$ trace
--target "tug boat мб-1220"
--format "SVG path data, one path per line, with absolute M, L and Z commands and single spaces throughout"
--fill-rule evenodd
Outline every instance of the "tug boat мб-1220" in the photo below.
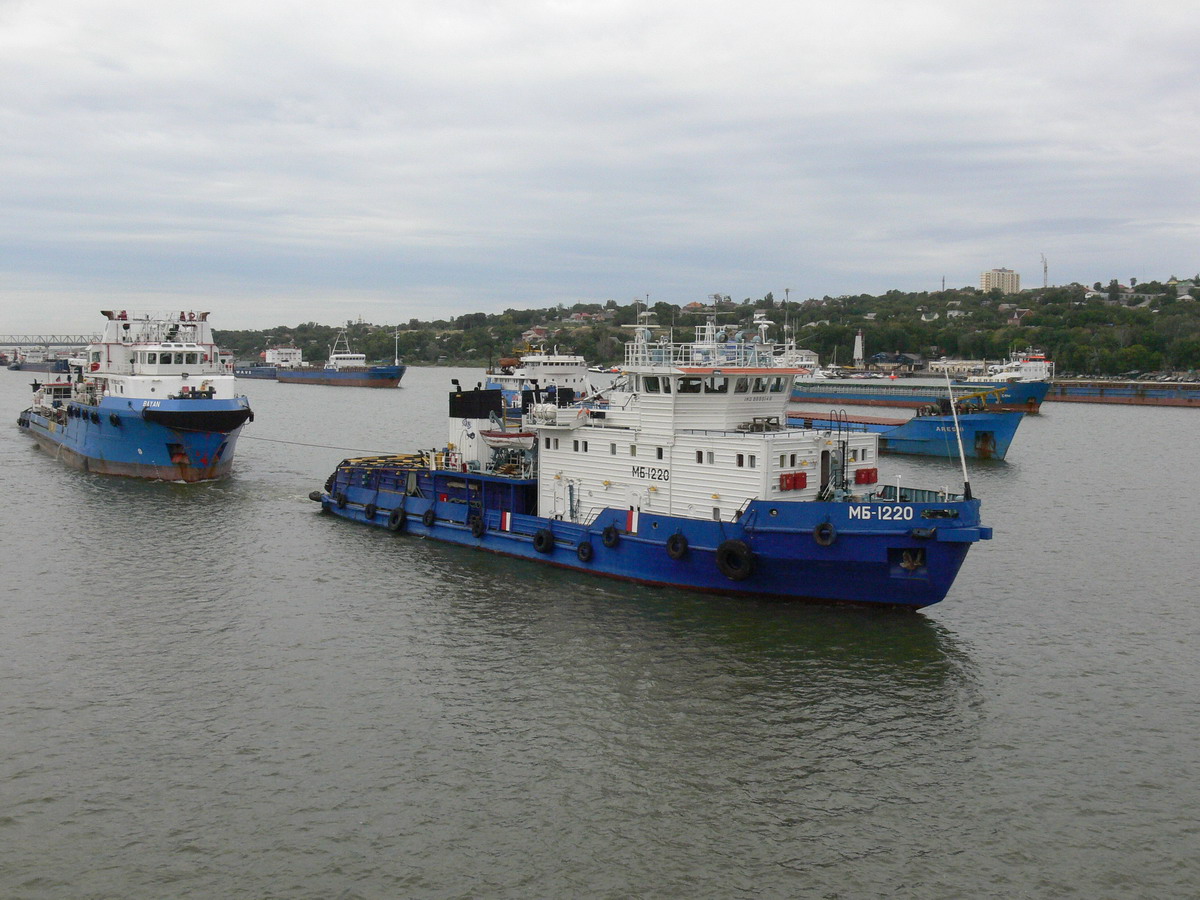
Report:
M 515 424 L 506 416 L 500 389 L 451 390 L 446 445 L 399 455 L 345 459 L 311 497 L 324 511 L 360 523 L 624 580 L 727 594 L 920 608 L 943 600 L 973 543 L 991 538 L 965 476 L 962 493 L 878 484 L 878 436 L 845 428 L 807 429 L 786 427 L 793 368 L 770 362 L 772 350 L 758 343 L 655 341 L 641 328 L 627 345 L 624 370 L 611 387 L 583 403 L 529 403 Z

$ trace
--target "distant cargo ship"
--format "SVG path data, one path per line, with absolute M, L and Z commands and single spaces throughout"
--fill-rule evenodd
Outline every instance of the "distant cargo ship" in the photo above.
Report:
M 1200 408 L 1200 382 L 1080 381 L 1055 381 L 1046 396 L 1047 401 L 1136 405 L 1147 405 Z
M 341 331 L 333 345 L 328 360 L 323 368 L 312 367 L 294 368 L 277 368 L 276 378 L 279 382 L 384 388 L 393 388 L 398 386 L 406 370 L 397 356 L 392 365 L 367 365 L 365 355 L 351 352 L 345 331 Z

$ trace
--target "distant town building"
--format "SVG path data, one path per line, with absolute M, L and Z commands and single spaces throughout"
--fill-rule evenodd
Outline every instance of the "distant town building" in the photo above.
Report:
M 986 292 L 997 288 L 1007 295 L 1020 292 L 1020 275 L 1013 270 L 1005 268 L 996 268 L 998 269 L 987 270 L 981 273 L 980 283 L 981 291 Z

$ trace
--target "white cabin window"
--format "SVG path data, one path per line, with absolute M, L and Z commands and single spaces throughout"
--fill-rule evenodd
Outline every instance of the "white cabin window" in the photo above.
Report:
M 775 393 L 782 391 L 783 387 L 783 377 L 776 376 L 771 380 L 770 387 L 770 392 Z
M 790 456 L 790 460 L 789 467 L 794 468 L 797 464 L 796 454 L 792 453 Z
M 695 451 L 696 459 L 696 464 L 703 464 L 703 451 L 698 450 Z
M 658 376 L 644 376 L 642 379 L 643 390 L 647 393 L 659 393 L 659 380 Z
M 551 440 L 548 436 L 544 439 L 545 443 L 544 445 L 546 450 L 550 449 L 551 445 Z
M 779 468 L 784 468 L 786 464 L 785 459 L 786 461 L 786 454 L 780 454 L 779 459 Z
M 660 447 L 656 447 L 656 458 L 660 460 L 664 458 L 664 448 Z
M 579 452 L 580 446 L 580 442 L 577 440 L 573 440 L 573 452 Z
M 553 448 L 556 450 L 560 449 L 559 448 L 559 439 L 554 437 L 553 442 Z
M 760 376 L 761 377 L 755 377 L 753 383 L 753 393 L 764 393 L 767 389 L 767 379 Z
M 684 377 L 679 379 L 678 393 L 700 393 L 702 388 L 702 379 L 698 377 Z
M 707 451 L 707 463 L 711 465 L 715 463 L 715 453 L 712 451 Z
M 588 451 L 588 441 L 584 440 L 582 443 L 582 451 L 585 453 L 589 452 Z
M 91 351 L 90 358 L 91 362 L 99 362 L 101 359 L 101 351 Z
M 610 443 L 610 455 L 617 455 L 617 443 Z
M 629 455 L 634 458 L 637 454 L 637 449 L 636 445 L 632 444 L 629 447 Z
M 748 393 L 750 384 L 749 378 L 743 376 L 736 379 L 734 390 L 735 393 Z
M 728 392 L 728 379 L 722 376 L 713 376 L 706 379 L 704 383 L 704 393 L 718 393 L 723 394 Z
M 756 459 L 757 461 L 756 455 L 748 455 L 748 468 L 756 468 Z
M 145 362 L 152 365 L 157 363 L 157 353 L 154 352 L 150 352 L 145 355 Z
M 736 463 L 737 467 L 745 467 L 745 455 L 740 453 L 736 455 Z
M 661 379 L 662 393 L 672 393 L 672 379 L 668 377 L 664 376 Z

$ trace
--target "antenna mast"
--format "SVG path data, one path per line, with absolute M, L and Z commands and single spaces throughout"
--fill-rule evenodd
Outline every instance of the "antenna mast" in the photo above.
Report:
M 1045 254 L 1041 254 L 1041 259 L 1043 270 L 1043 286 L 1044 288 L 1048 287 L 1048 263 Z

